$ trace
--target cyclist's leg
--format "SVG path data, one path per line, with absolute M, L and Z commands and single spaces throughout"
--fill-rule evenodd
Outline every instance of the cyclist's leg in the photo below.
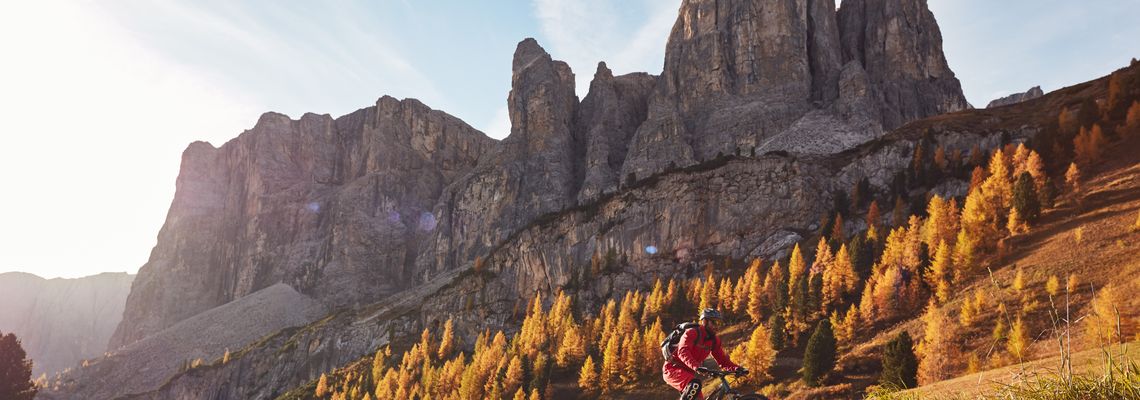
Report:
M 701 391 L 701 387 L 702 385 L 700 379 L 694 378 L 686 385 L 682 391 L 681 395 L 680 400 L 699 400 L 703 399 Z

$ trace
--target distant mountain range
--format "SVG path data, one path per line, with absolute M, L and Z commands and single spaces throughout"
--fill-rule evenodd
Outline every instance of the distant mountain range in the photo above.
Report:
M 124 305 L 135 275 L 124 273 L 106 273 L 75 279 L 45 279 L 29 273 L 9 272 L 0 274 L 0 331 L 16 333 L 33 364 L 33 375 L 52 374 L 77 365 L 83 360 L 98 357 L 104 354 L 108 340 L 121 319 Z

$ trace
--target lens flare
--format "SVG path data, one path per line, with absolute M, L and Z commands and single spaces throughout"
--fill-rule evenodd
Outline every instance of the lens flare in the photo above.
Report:
M 425 231 L 431 231 L 435 228 L 437 223 L 436 219 L 433 214 L 427 212 L 423 212 L 420 216 L 418 223 L 419 229 Z
M 657 254 L 658 250 L 656 246 L 650 245 L 645 248 L 645 252 L 651 255 L 656 254 Z
M 315 202 L 309 202 L 305 207 L 311 212 L 315 212 L 313 213 L 319 212 L 321 207 L 319 203 Z

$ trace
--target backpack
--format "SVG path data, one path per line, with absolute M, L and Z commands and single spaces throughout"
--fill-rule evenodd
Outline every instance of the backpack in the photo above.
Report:
M 675 361 L 674 352 L 682 337 L 687 330 L 699 327 L 699 324 L 692 322 L 685 322 L 677 325 L 666 337 L 661 344 L 661 351 L 665 361 L 675 364 L 680 364 Z

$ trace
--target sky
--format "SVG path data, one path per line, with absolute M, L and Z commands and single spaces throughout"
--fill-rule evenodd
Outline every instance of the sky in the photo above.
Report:
M 666 39 L 676 17 L 678 0 L 520 0 L 480 2 L 461 0 L 286 1 L 168 0 L 37 0 L 0 3 L 0 186 L 0 271 L 24 271 L 47 277 L 79 277 L 107 271 L 135 272 L 146 262 L 173 197 L 181 153 L 190 142 L 204 140 L 219 146 L 254 125 L 261 113 L 274 110 L 297 118 L 306 111 L 339 116 L 373 104 L 380 96 L 411 97 L 458 117 L 493 137 L 502 138 L 510 131 L 505 105 L 510 86 L 512 52 L 521 39 L 534 36 L 554 58 L 567 61 L 575 72 L 579 97 L 584 97 L 598 61 L 604 61 L 617 74 L 640 71 L 661 73 Z M 1140 56 L 1140 25 L 1133 20 L 1140 12 L 1140 0 L 1005 0 L 928 0 L 943 32 L 945 52 L 971 103 L 982 107 L 991 99 L 1041 85 L 1046 92 L 1102 76 Z

